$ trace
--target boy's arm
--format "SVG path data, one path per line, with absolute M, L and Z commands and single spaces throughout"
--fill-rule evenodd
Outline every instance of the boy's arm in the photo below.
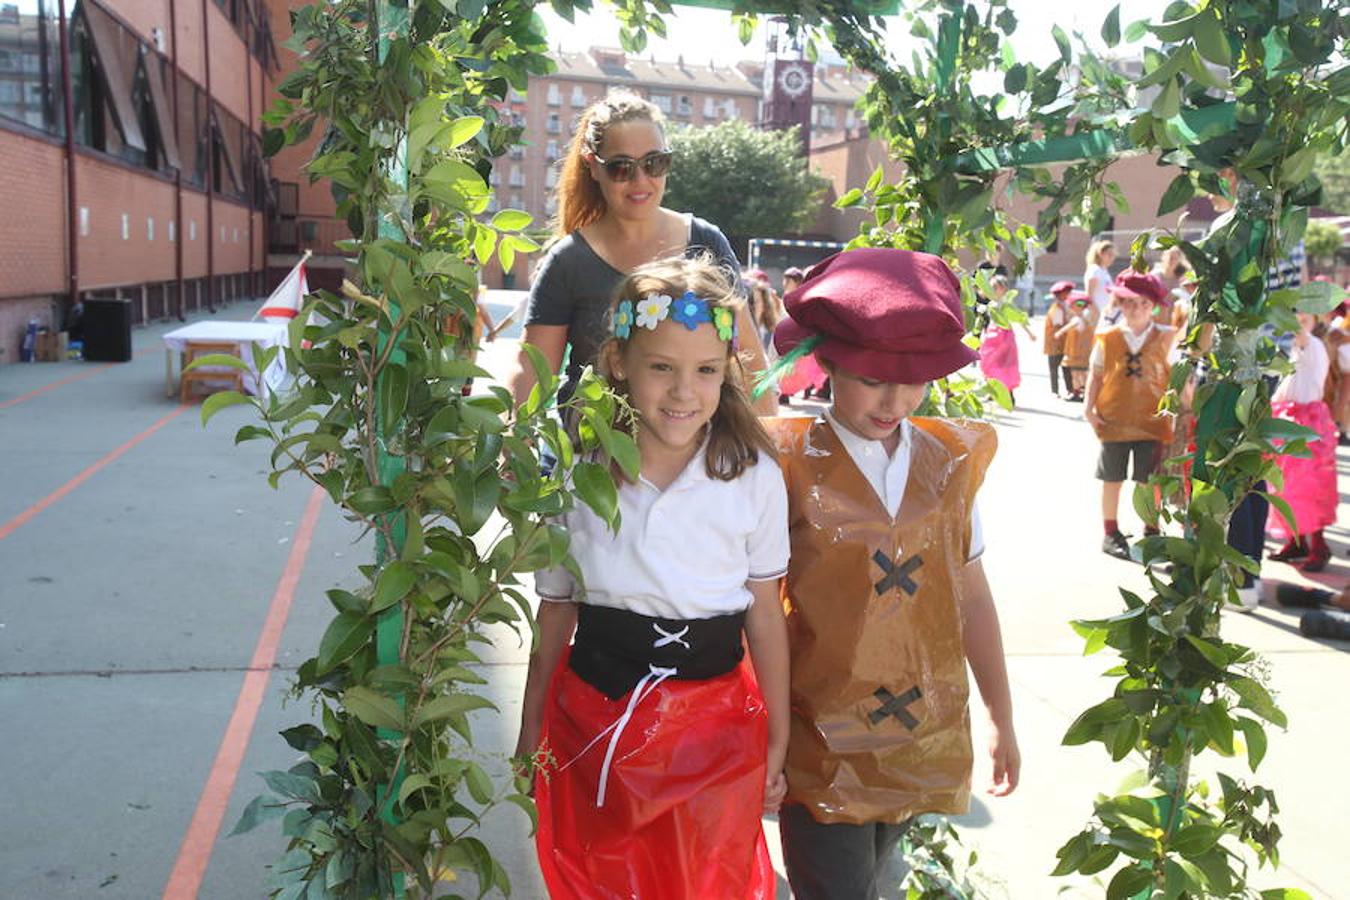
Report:
M 1090 362 L 1084 404 L 1084 418 L 1095 431 L 1100 428 L 1106 422 L 1097 411 L 1095 404 L 1100 393 L 1102 370 Z
M 998 617 L 981 561 L 977 559 L 968 563 L 962 571 L 961 609 L 963 621 L 963 647 L 991 722 L 992 729 L 989 749 L 993 763 L 993 783 L 988 792 L 995 796 L 1005 796 L 1017 788 L 1020 772 L 1020 757 L 1014 729 L 1010 692 Z
M 777 809 L 787 789 L 783 773 L 789 733 L 789 658 L 787 628 L 780 595 L 780 580 L 765 580 L 751 580 L 746 583 L 754 598 L 746 616 L 745 629 L 756 676 L 767 706 L 769 721 L 765 800 L 766 809 Z

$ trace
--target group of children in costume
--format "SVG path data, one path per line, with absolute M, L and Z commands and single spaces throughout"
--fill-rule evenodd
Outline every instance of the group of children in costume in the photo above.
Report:
M 586 507 L 564 516 L 582 582 L 561 568 L 538 573 L 539 637 L 527 680 L 517 754 L 535 759 L 539 861 L 554 898 L 770 898 L 776 892 L 759 817 L 777 809 L 788 877 L 798 898 L 876 898 L 878 879 L 913 815 L 966 810 L 972 765 L 966 669 L 968 659 L 992 723 L 993 794 L 1013 791 L 1020 767 L 998 621 L 980 559 L 984 544 L 975 498 L 995 449 L 995 433 L 985 424 L 914 417 L 930 382 L 971 364 L 957 279 L 937 256 L 890 249 L 858 249 L 821 261 L 785 299 L 786 315 L 772 335 L 785 361 L 810 351 L 833 380 L 832 406 L 819 418 L 758 420 L 752 412 L 736 356 L 735 311 L 741 302 L 726 274 L 702 260 L 671 260 L 643 266 L 623 281 L 597 366 L 634 410 L 642 476 L 619 486 L 620 529 L 612 532 Z

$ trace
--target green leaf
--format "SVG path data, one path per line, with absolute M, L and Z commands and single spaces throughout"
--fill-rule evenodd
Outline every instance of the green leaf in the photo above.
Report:
M 1072 53 L 1069 39 L 1067 33 L 1057 24 L 1052 27 L 1052 35 L 1057 45 L 1062 60 L 1066 63 L 1070 62 L 1072 58 Z
M 432 699 L 417 710 L 414 716 L 414 728 L 478 709 L 489 708 L 496 710 L 497 708 L 492 702 L 478 695 L 461 693 L 445 695 Z
M 1240 697 L 1240 705 L 1268 721 L 1283 728 L 1287 726 L 1287 717 L 1275 704 L 1268 691 L 1258 682 L 1248 677 L 1239 677 L 1228 680 L 1227 685 Z
M 247 373 L 252 371 L 250 367 L 240 356 L 223 353 L 212 353 L 196 357 L 193 361 L 183 368 L 184 372 L 197 370 L 208 367 L 226 367 Z
M 273 818 L 278 818 L 286 813 L 287 807 L 284 803 L 276 798 L 265 795 L 260 795 L 252 800 L 246 807 L 235 826 L 226 837 L 230 837 L 250 831 L 258 825 Z
M 1154 100 L 1151 107 L 1151 111 L 1157 118 L 1165 120 L 1170 119 L 1178 115 L 1180 111 L 1180 102 L 1181 96 L 1179 84 L 1173 79 L 1169 79 L 1164 85 L 1162 90 Z
M 342 695 L 342 703 L 354 715 L 363 722 L 373 727 L 402 732 L 405 724 L 403 713 L 396 701 L 373 690 L 362 686 L 353 686 Z
M 1125 28 L 1124 38 L 1127 43 L 1134 43 L 1140 40 L 1148 32 L 1149 20 L 1143 19 L 1135 21 Z
M 378 390 L 379 413 L 382 432 L 386 437 L 392 435 L 400 424 L 407 405 L 409 391 L 408 370 L 402 365 L 391 363 L 384 368 L 379 377 Z
M 347 499 L 347 504 L 356 512 L 367 515 L 372 515 L 388 512 L 394 509 L 397 505 L 388 487 L 376 485 L 363 488 L 350 495 Z
M 1184 638 L 1193 647 L 1212 665 L 1220 672 L 1225 672 L 1228 664 L 1228 658 L 1221 649 L 1209 641 L 1187 633 Z
M 484 124 L 484 118 L 477 116 L 466 116 L 456 119 L 452 124 L 449 139 L 447 143 L 449 149 L 457 148 L 471 140 L 480 133 Z
M 420 790 L 434 789 L 434 784 L 428 775 L 421 773 L 417 773 L 408 776 L 400 787 L 397 800 L 399 806 L 403 807 L 410 796 Z
M 407 595 L 417 581 L 416 570 L 404 561 L 395 561 L 388 564 L 379 574 L 370 607 L 370 612 L 379 612 L 399 602 Z
M 202 405 L 201 421 L 204 426 L 218 412 L 225 407 L 244 404 L 252 402 L 250 398 L 242 393 L 235 391 L 220 391 L 212 394 L 205 399 Z
M 319 802 L 318 788 L 315 779 L 292 772 L 276 771 L 269 771 L 260 774 L 266 784 L 274 791 L 282 796 L 312 803 Z
M 834 206 L 841 209 L 856 206 L 862 202 L 864 195 L 863 189 L 858 188 L 852 188 L 834 202 Z
M 1118 4 L 1111 9 L 1102 26 L 1101 33 L 1103 40 L 1108 47 L 1114 47 L 1120 42 L 1120 6 Z
M 503 799 L 507 802 L 511 803 L 523 810 L 530 819 L 531 829 L 531 836 L 536 831 L 538 823 L 538 812 L 534 802 L 531 798 L 520 794 L 512 794 Z
M 499 231 L 518 231 L 528 226 L 532 221 L 532 217 L 529 213 L 512 209 L 499 211 L 491 221 L 492 227 Z
M 1191 176 L 1186 172 L 1175 177 L 1169 185 L 1161 198 L 1157 212 L 1157 216 L 1162 216 L 1179 208 L 1189 201 L 1195 194 L 1195 185 Z
M 1197 823 L 1180 828 L 1172 838 L 1171 846 L 1185 857 L 1194 857 L 1204 853 L 1214 846 L 1223 833 L 1222 829 L 1206 823 Z
M 1228 37 L 1223 27 L 1218 20 L 1214 7 L 1209 7 L 1197 18 L 1193 35 L 1195 47 L 1203 58 L 1210 63 L 1227 68 L 1232 65 L 1232 52 Z
M 1267 746 L 1267 737 L 1261 724 L 1255 720 L 1242 717 L 1236 719 L 1237 728 L 1242 731 L 1247 751 L 1247 756 L 1250 769 L 1255 772 L 1266 754 Z
M 615 527 L 618 514 L 618 503 L 617 490 L 608 470 L 599 464 L 587 462 L 579 462 L 572 471 L 574 488 L 588 506 L 611 528 Z
M 1109 883 L 1106 895 L 1107 900 L 1127 900 L 1147 887 L 1152 879 L 1152 872 L 1141 864 L 1137 864 L 1119 870 Z
M 355 654 L 367 642 L 374 630 L 375 624 L 373 620 L 365 616 L 347 612 L 342 612 L 330 623 L 321 640 L 316 665 L 316 674 L 321 675 L 329 671 Z
M 493 787 L 491 779 L 477 763 L 470 762 L 465 771 L 465 781 L 474 800 L 481 804 L 486 804 L 491 801 L 493 793 Z

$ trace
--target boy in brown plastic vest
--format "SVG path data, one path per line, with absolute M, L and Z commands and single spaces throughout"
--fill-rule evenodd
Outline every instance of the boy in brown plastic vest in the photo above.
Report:
M 1111 289 L 1123 313 L 1121 322 L 1098 333 L 1092 354 L 1085 404 L 1085 418 L 1093 428 L 1102 444 L 1095 476 L 1102 481 L 1103 553 L 1122 559 L 1130 559 L 1130 546 L 1117 521 L 1120 492 L 1127 473 L 1137 482 L 1146 482 L 1160 464 L 1163 450 L 1172 435 L 1172 416 L 1159 414 L 1157 406 L 1169 386 L 1174 328 L 1153 322 L 1153 307 L 1167 298 L 1168 290 L 1158 277 L 1127 269 L 1118 275 Z M 1156 523 L 1145 523 L 1145 534 L 1157 534 Z M 1134 471 L 1126 473 L 1132 458 Z
M 963 813 L 968 807 L 972 764 L 966 667 L 969 662 L 992 723 L 993 795 L 1007 794 L 1016 787 L 1020 766 L 998 619 L 981 563 L 983 540 L 973 502 L 997 443 L 993 429 L 983 423 L 910 417 L 926 395 L 929 381 L 953 373 L 976 358 L 965 343 L 959 283 L 937 256 L 892 249 L 858 249 L 819 262 L 784 300 L 788 317 L 775 330 L 775 345 L 788 358 L 811 348 L 835 384 L 832 408 L 822 417 L 772 420 L 788 488 L 791 559 L 784 589 L 790 637 L 792 717 L 786 766 L 788 794 L 779 819 L 788 878 L 798 900 L 876 900 L 882 875 L 911 817 L 923 813 Z

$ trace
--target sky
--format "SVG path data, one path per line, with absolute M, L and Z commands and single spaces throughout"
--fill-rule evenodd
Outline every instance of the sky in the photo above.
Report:
M 762 59 L 765 29 L 762 24 L 749 45 L 741 45 L 728 12 L 677 6 L 675 15 L 668 19 L 669 39 L 651 38 L 644 54 L 671 61 L 682 55 L 686 63 L 699 64 L 715 61 L 722 65 L 742 59 Z M 1117 0 L 1075 0 L 1062 4 L 1045 0 L 1010 0 L 1009 5 L 1019 19 L 1013 42 L 1019 60 L 1043 63 L 1058 55 L 1050 30 L 1056 23 L 1071 35 L 1078 30 L 1098 50 L 1106 49 L 1100 37 L 1100 27 Z M 548 25 L 550 43 L 568 51 L 584 50 L 592 46 L 619 47 L 617 22 L 601 0 L 597 0 L 595 13 L 577 16 L 574 24 L 569 24 L 545 7 L 541 14 Z M 1158 19 L 1170 0 L 1120 0 L 1122 30 L 1135 19 Z M 910 39 L 904 19 L 892 18 L 894 38 L 889 46 L 909 56 Z

